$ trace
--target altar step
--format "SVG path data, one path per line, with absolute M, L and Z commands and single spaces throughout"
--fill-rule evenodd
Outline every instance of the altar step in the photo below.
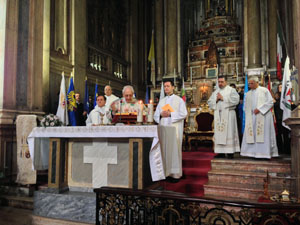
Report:
M 33 197 L 34 187 L 32 186 L 27 187 L 17 186 L 0 186 L 0 206 L 5 206 L 17 208 L 33 210 Z
M 211 161 L 212 170 L 208 172 L 208 183 L 204 185 L 204 189 L 205 197 L 215 197 L 223 199 L 227 197 L 232 198 L 241 199 L 258 200 L 264 193 L 264 180 L 267 176 L 267 170 L 269 175 L 269 182 L 268 189 L 270 195 L 279 194 L 285 189 L 291 191 L 292 187 L 291 168 L 291 164 L 289 159 L 258 160 L 253 159 L 238 158 L 240 159 L 215 159 Z
M 215 155 L 211 148 L 199 148 L 198 151 L 188 152 L 182 152 L 182 160 L 183 176 L 178 183 L 170 183 L 165 181 L 161 183 L 165 190 L 184 193 L 194 197 L 202 197 L 204 194 L 204 184 L 208 182 L 208 178 L 207 174 L 211 167 L 211 161 Z

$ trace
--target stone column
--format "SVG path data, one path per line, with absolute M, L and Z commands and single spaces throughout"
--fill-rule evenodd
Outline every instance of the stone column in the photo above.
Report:
M 160 81 L 162 80 L 162 76 L 164 73 L 164 50 L 163 52 L 164 46 L 164 7 L 163 0 L 156 0 L 155 3 L 155 51 L 155 59 L 156 65 L 157 71 L 156 69 L 157 75 L 156 80 Z
M 0 15 L 0 80 L 0 124 L 13 124 L 14 112 L 10 110 L 14 110 L 16 106 L 16 82 L 17 66 L 18 35 L 19 1 L 17 0 L 8 1 L 4 0 L 1 0 Z
M 260 1 L 258 0 L 250 0 L 252 1 L 247 1 L 247 12 L 248 18 L 247 16 L 248 25 L 247 23 L 248 29 L 248 68 L 259 68 L 262 66 L 261 51 L 261 29 L 260 22 L 261 24 L 260 13 Z
M 291 162 L 292 176 L 295 180 L 295 182 L 292 187 L 293 191 L 295 191 L 296 196 L 300 201 L 300 163 L 299 165 L 300 157 L 300 107 L 298 106 L 292 113 L 291 118 L 288 119 L 284 122 L 291 128 Z
M 72 37 L 73 41 L 72 42 L 72 53 L 73 61 L 72 63 L 74 67 L 74 85 L 76 89 L 75 91 L 80 93 L 81 97 L 81 103 L 84 99 L 85 83 L 86 72 L 87 58 L 87 34 L 86 23 L 87 25 L 86 18 L 86 1 L 76 0 L 72 2 L 72 6 L 73 10 L 72 15 L 72 26 L 73 30 Z
M 43 82 L 43 50 L 42 52 L 44 42 L 43 37 L 43 23 L 44 1 L 31 1 L 29 9 L 29 23 L 28 30 L 29 34 L 28 43 L 28 76 L 27 85 L 28 89 L 27 90 L 27 106 L 30 111 L 42 112 L 43 100 L 43 86 L 41 85 Z
M 166 40 L 165 38 L 166 44 L 166 59 L 167 59 L 166 63 L 167 63 L 166 67 L 167 69 L 166 73 L 167 77 L 174 77 L 174 68 L 175 70 L 175 74 L 179 73 L 178 72 L 178 66 L 177 68 L 178 63 L 177 46 L 178 48 L 177 27 L 177 1 L 171 0 L 167 0 L 165 1 L 166 13 Z
M 269 56 L 269 68 L 272 69 L 276 69 L 276 65 L 277 49 L 277 11 L 278 7 L 277 4 L 277 0 L 268 0 L 268 36 Z
M 292 11 L 293 17 L 293 23 L 294 41 L 294 46 L 293 44 L 294 52 L 295 65 L 299 70 L 300 66 L 300 28 L 299 30 L 300 24 L 300 1 L 296 0 L 293 0 L 292 7 L 293 13 Z M 300 80 L 300 73 L 298 73 L 298 80 Z M 300 92 L 300 88 L 299 91 Z M 299 94 L 300 97 L 300 93 Z

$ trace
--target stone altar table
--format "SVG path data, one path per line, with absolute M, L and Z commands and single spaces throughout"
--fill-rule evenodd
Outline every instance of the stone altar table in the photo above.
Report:
M 152 177 L 152 181 L 157 181 L 165 178 L 158 134 L 158 126 L 94 126 L 90 127 L 49 127 L 45 128 L 41 127 L 34 128 L 28 137 L 28 141 L 31 157 L 33 158 L 40 153 L 41 149 L 35 149 L 35 143 L 37 138 L 49 138 L 49 157 L 48 180 L 48 187 L 60 190 L 67 188 L 71 190 L 90 190 L 93 188 L 104 186 L 123 187 L 141 189 L 150 183 L 148 178 Z

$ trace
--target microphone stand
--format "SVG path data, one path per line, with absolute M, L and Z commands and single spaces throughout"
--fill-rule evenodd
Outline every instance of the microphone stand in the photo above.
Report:
M 122 101 L 123 103 L 122 98 L 120 98 L 120 107 L 118 108 L 120 108 L 119 112 L 120 110 L 119 123 L 121 123 L 122 119 L 121 121 L 122 117 L 121 119 L 122 115 L 121 117 L 122 113 L 121 115 L 122 107 Z

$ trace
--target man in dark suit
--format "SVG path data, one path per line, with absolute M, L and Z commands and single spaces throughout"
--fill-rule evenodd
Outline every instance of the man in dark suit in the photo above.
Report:
M 81 94 L 77 93 L 75 95 L 76 104 L 77 108 L 75 112 L 75 114 L 77 126 L 85 126 L 85 122 L 87 113 L 88 112 L 84 111 L 84 107 L 83 103 L 80 102 L 80 95 Z

